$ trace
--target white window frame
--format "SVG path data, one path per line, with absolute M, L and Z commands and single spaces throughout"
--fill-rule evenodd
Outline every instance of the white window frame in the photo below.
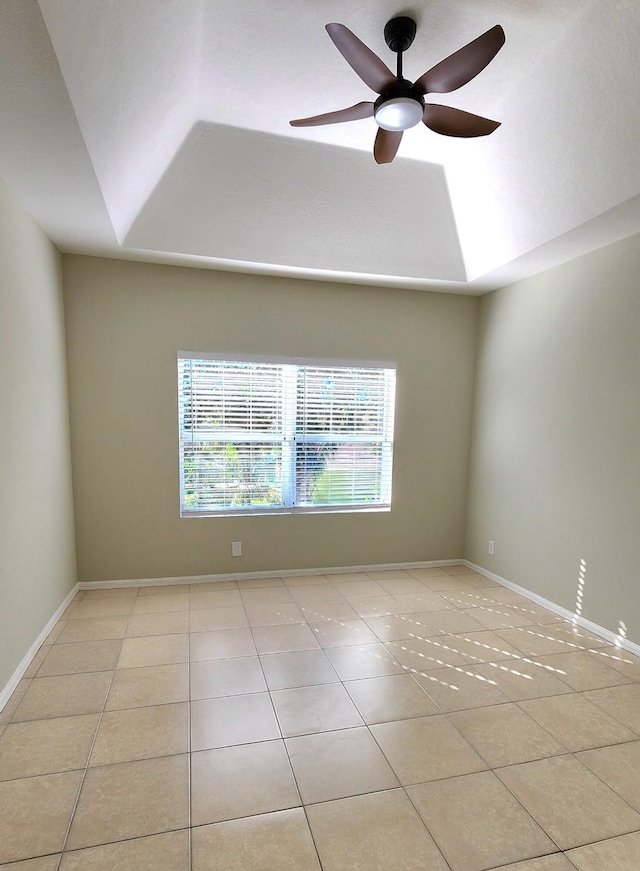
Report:
M 184 487 L 182 415 L 180 388 L 178 383 L 178 429 L 180 517 L 188 518 L 273 515 L 278 514 L 293 514 L 383 512 L 391 510 L 392 471 L 393 463 L 396 363 L 387 361 L 340 360 L 296 357 L 283 357 L 268 355 L 238 354 L 185 351 L 177 351 L 178 372 L 180 361 L 192 359 L 222 362 L 236 362 L 252 364 L 272 364 L 292 367 L 288 376 L 295 378 L 295 367 L 316 367 L 378 369 L 385 369 L 385 385 L 388 413 L 386 417 L 384 437 L 379 443 L 388 447 L 386 465 L 383 475 L 386 499 L 377 503 L 351 503 L 328 505 L 310 505 L 299 506 L 295 504 L 296 488 L 295 428 L 296 412 L 295 402 L 285 411 L 283 425 L 285 436 L 282 442 L 284 451 L 290 450 L 291 455 L 287 463 L 282 462 L 282 495 L 285 506 L 271 507 L 245 506 L 218 510 L 185 508 Z M 304 441 L 341 441 L 354 443 L 358 441 L 358 436 L 340 437 L 336 434 L 309 436 Z M 238 440 L 243 442 L 272 440 L 246 431 Z M 376 441 L 369 436 L 363 436 L 360 440 L 366 442 Z M 292 397 L 296 392 L 294 387 L 285 394 Z

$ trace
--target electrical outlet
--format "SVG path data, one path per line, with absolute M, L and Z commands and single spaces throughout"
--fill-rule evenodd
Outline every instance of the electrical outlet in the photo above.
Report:
M 239 541 L 235 542 L 232 542 L 232 557 L 242 557 L 242 543 Z
M 489 540 L 488 545 L 488 551 L 489 555 L 493 556 L 495 553 L 495 543 L 493 540 Z

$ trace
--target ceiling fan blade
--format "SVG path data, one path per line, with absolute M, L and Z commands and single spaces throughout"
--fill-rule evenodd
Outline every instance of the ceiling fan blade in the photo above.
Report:
M 428 128 L 437 133 L 449 136 L 467 138 L 490 135 L 501 123 L 454 108 L 440 105 L 429 104 L 424 107 L 423 122 Z
M 326 24 L 326 29 L 331 39 L 345 59 L 358 75 L 371 89 L 380 94 L 387 88 L 396 81 L 396 77 L 376 54 L 372 51 L 344 25 L 336 23 Z
M 391 163 L 395 157 L 403 135 L 403 131 L 389 131 L 379 127 L 374 144 L 374 158 L 377 164 Z
M 361 102 L 350 107 L 340 110 L 306 118 L 289 121 L 291 126 L 298 127 L 316 126 L 357 120 L 372 117 L 374 113 L 374 104 L 371 102 Z
M 505 37 L 504 30 L 500 25 L 496 25 L 485 33 L 445 59 L 421 76 L 415 83 L 414 87 L 423 94 L 434 93 L 449 93 L 468 83 L 486 67 L 505 43 Z

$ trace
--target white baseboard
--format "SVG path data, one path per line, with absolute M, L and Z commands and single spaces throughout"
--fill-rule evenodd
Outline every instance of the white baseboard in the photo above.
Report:
M 0 712 L 2 711 L 18 684 L 23 677 L 34 657 L 51 631 L 62 615 L 80 588 L 80 584 L 76 583 L 36 638 L 5 686 L 0 692 Z
M 284 577 L 341 573 L 398 570 L 406 570 L 418 568 L 429 568 L 462 565 L 464 560 L 458 559 L 449 560 L 410 562 L 385 564 L 311 568 L 231 573 L 190 576 L 102 581 L 87 581 L 79 582 L 79 590 L 121 588 L 135 586 L 157 586 L 179 584 L 191 584 L 235 580 L 249 580 L 270 577 Z
M 582 628 L 596 635 L 636 656 L 640 657 L 640 646 L 624 637 L 564 608 L 541 596 L 526 589 L 476 564 L 464 559 L 461 563 L 493 581 L 513 591 Z

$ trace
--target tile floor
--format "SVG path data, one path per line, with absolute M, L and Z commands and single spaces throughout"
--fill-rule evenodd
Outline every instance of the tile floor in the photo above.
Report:
M 411 571 L 379 572 L 79 592 L 0 715 L 0 866 L 28 871 L 126 871 L 471 871 L 638 871 L 640 867 L 640 661 L 462 566 Z

